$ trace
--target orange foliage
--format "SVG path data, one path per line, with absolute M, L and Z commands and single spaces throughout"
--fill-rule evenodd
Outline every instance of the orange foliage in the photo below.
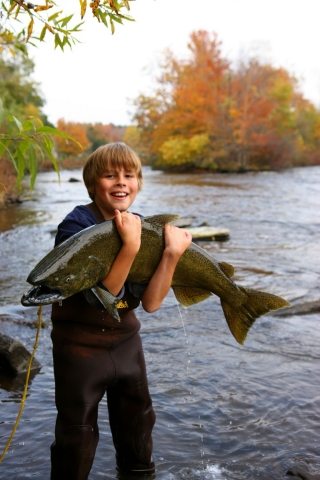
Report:
M 65 133 L 74 139 L 57 137 L 56 140 L 56 146 L 58 154 L 64 156 L 68 156 L 77 155 L 82 152 L 88 149 L 90 145 L 87 135 L 87 131 L 86 126 L 80 123 L 72 122 L 67 122 L 63 119 L 59 119 L 57 123 L 57 128 Z
M 199 134 L 207 133 L 210 137 L 217 135 L 221 127 L 221 107 L 226 96 L 225 75 L 228 65 L 226 61 L 221 58 L 220 45 L 215 34 L 211 35 L 204 31 L 192 33 L 188 47 L 191 53 L 191 58 L 179 64 L 173 60 L 167 65 L 167 69 L 171 69 L 171 76 L 165 75 L 162 81 L 166 83 L 168 78 L 175 78 L 172 88 L 171 102 L 168 108 L 162 115 L 153 137 L 154 147 L 158 148 L 168 136 L 185 134 L 189 137 Z
M 160 167 L 175 166 L 183 161 L 183 152 L 188 151 L 186 162 L 200 167 L 207 166 L 211 168 L 244 170 L 254 168 L 276 168 L 308 162 L 308 158 L 316 159 L 315 152 L 320 152 L 320 113 L 316 108 L 303 98 L 298 89 L 297 81 L 284 69 L 262 64 L 257 59 L 242 64 L 236 69 L 231 69 L 227 60 L 222 57 L 219 42 L 216 35 L 203 31 L 198 31 L 191 35 L 188 47 L 190 54 L 188 59 L 178 60 L 169 52 L 162 67 L 162 72 L 154 95 L 150 96 L 141 95 L 136 101 L 136 109 L 135 119 L 151 158 Z M 192 150 L 187 148 L 188 140 L 198 135 L 206 135 L 209 140 L 209 144 L 199 157 L 199 153 L 192 158 Z M 174 147 L 180 151 L 179 155 L 174 153 Z

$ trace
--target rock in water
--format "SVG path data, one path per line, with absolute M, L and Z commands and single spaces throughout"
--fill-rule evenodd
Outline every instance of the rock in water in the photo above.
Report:
M 7 375 L 15 376 L 27 371 L 30 359 L 31 354 L 24 346 L 21 342 L 12 338 L 8 335 L 0 334 L 0 373 Z M 31 370 L 33 371 L 42 369 L 40 364 L 34 357 Z

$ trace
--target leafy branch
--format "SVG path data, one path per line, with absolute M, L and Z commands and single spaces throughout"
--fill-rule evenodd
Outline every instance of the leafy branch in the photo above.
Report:
M 115 23 L 122 24 L 124 20 L 129 21 L 133 21 L 132 16 L 122 14 L 124 9 L 130 10 L 129 0 L 118 1 L 116 0 L 93 0 L 88 5 L 87 0 L 79 0 L 81 22 L 74 24 L 74 13 L 66 15 L 64 10 L 59 8 L 55 2 L 51 0 L 45 0 L 44 5 L 36 4 L 23 0 L 3 0 L 0 5 L 0 15 L 9 23 L 9 27 L 4 28 L 0 26 L 0 49 L 6 46 L 10 47 L 13 32 L 16 26 L 19 31 L 13 35 L 25 42 L 43 42 L 48 32 L 53 35 L 54 44 L 55 48 L 59 47 L 62 51 L 66 46 L 70 47 L 78 41 L 76 35 L 81 29 L 84 23 L 84 19 L 88 11 L 91 10 L 92 15 L 101 23 L 111 30 L 112 34 L 115 32 Z
M 38 118 L 34 117 L 26 119 L 22 121 L 15 116 L 2 110 L 2 121 L 0 125 L 0 157 L 8 157 L 12 163 L 16 172 L 18 186 L 20 187 L 25 174 L 29 172 L 30 178 L 30 187 L 33 188 L 38 170 L 39 164 L 49 160 L 59 176 L 59 168 L 55 153 L 55 138 L 62 137 L 78 144 L 72 137 L 64 132 L 52 127 L 46 125 Z

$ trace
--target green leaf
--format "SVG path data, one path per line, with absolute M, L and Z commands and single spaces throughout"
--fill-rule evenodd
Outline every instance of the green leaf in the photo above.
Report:
M 5 153 L 9 156 L 14 167 L 16 170 L 16 164 L 13 153 L 10 149 L 8 145 L 9 143 L 10 145 L 10 140 L 4 139 L 6 140 L 2 141 L 0 139 L 0 148 L 2 153 L 7 152 Z
M 77 32 L 82 31 L 80 30 L 82 29 L 78 28 L 82 26 L 84 22 L 82 22 L 78 24 L 70 30 L 73 32 Z
M 0 122 L 1 124 L 4 120 L 6 116 L 6 115 L 3 105 L 2 99 L 0 97 Z
M 42 30 L 39 37 L 39 40 L 42 41 L 44 40 L 47 30 L 47 26 L 45 25 Z
M 120 13 L 118 13 L 118 17 L 128 21 L 134 21 L 136 20 L 132 17 L 128 15 L 124 15 Z
M 23 127 L 22 128 L 22 123 L 17 117 L 16 118 L 13 114 L 11 117 L 17 127 L 20 133 L 21 131 L 22 133 Z
M 3 8 L 6 13 L 9 13 L 9 11 L 6 7 L 6 6 L 4 2 L 1 2 L 1 8 Z
M 16 159 L 17 180 L 17 181 L 20 186 L 25 173 L 25 166 L 26 166 L 24 154 L 24 150 L 19 148 L 18 148 L 15 155 Z
M 109 15 L 110 19 L 111 19 L 120 24 L 123 24 L 122 19 L 115 15 L 110 13 Z
M 66 133 L 61 131 L 54 127 L 46 126 L 48 125 L 43 125 L 36 130 L 41 133 L 46 133 L 54 135 L 58 135 L 60 133 Z
M 63 47 L 60 37 L 58 33 L 56 33 L 54 37 L 55 47 L 55 48 L 60 47 L 63 52 Z
M 61 11 L 56 12 L 50 16 L 48 18 L 48 22 L 50 22 L 54 20 L 62 13 L 63 13 L 62 9 Z
M 61 27 L 65 27 L 73 17 L 73 14 L 72 14 L 68 16 L 63 18 L 56 21 L 57 24 L 60 24 L 61 22 Z
M 28 160 L 28 168 L 30 175 L 30 187 L 33 188 L 35 183 L 36 178 L 38 169 L 38 163 L 35 150 L 33 149 L 35 148 L 31 148 L 29 151 Z
M 109 17 L 110 27 L 111 25 L 111 31 L 113 35 L 115 32 L 115 26 L 113 21 L 111 17 Z
M 67 43 L 70 47 L 71 45 L 70 43 L 67 35 L 66 34 L 63 38 L 62 42 L 63 48 Z
M 27 132 L 31 130 L 31 131 L 35 131 L 35 125 L 32 119 L 27 119 L 22 123 L 22 127 L 24 132 Z

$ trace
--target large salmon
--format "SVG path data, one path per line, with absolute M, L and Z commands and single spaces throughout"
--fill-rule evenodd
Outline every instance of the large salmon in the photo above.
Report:
M 114 223 L 110 220 L 87 228 L 74 235 L 56 247 L 43 258 L 30 273 L 26 281 L 35 286 L 22 296 L 22 304 L 26 306 L 47 304 L 57 302 L 85 289 L 95 288 L 99 281 L 106 276 L 121 246 L 121 240 Z M 270 311 L 287 306 L 288 302 L 279 296 L 238 286 L 232 281 L 233 267 L 225 262 L 219 263 L 203 249 L 192 243 L 179 260 L 172 282 L 172 288 L 177 299 L 182 305 L 189 306 L 205 299 L 212 294 L 219 296 L 224 314 L 230 329 L 236 340 L 242 344 L 246 337 L 248 331 L 256 318 Z M 163 225 L 177 218 L 172 215 L 160 215 L 142 218 L 141 246 L 130 271 L 127 281 L 140 284 L 147 284 L 152 276 L 161 258 L 164 247 Z M 106 292 L 100 291 L 105 305 L 110 314 L 119 320 L 119 316 L 116 307 L 116 298 Z

